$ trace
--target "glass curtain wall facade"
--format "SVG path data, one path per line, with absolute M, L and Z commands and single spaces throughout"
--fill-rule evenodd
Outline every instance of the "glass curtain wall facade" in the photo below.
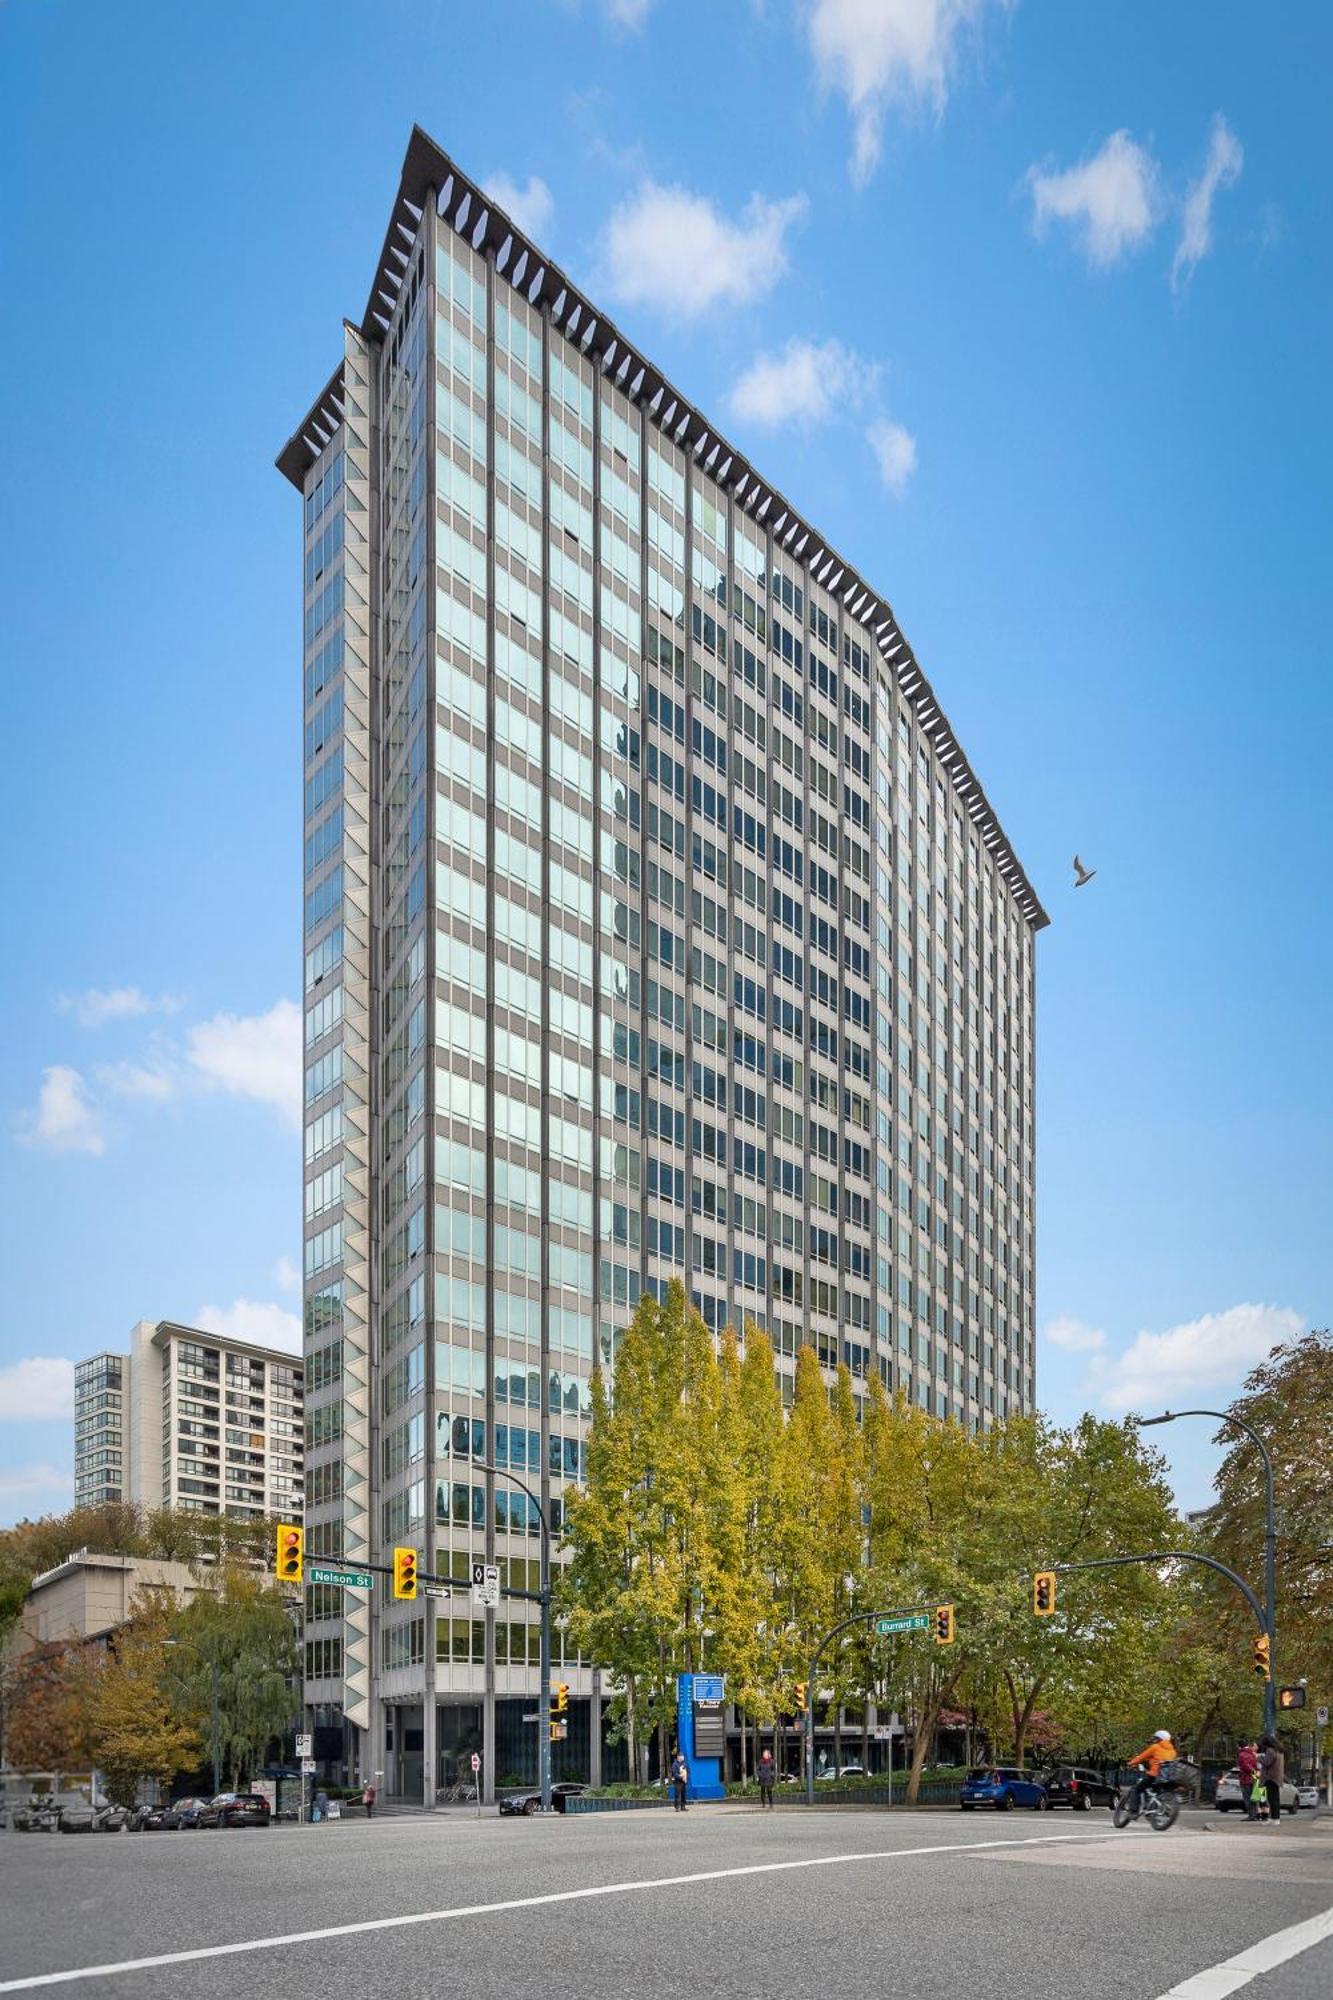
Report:
M 538 1497 L 558 1529 L 565 1493 L 584 1474 L 590 1377 L 640 1297 L 682 1277 L 709 1325 L 767 1328 L 789 1385 L 798 1346 L 974 1427 L 1033 1404 L 1033 944 L 1043 913 L 888 609 L 418 132 L 362 329 L 347 328 L 344 363 L 278 460 L 305 502 L 307 1549 L 383 1561 L 394 1543 L 415 1544 L 433 1573 L 464 1582 L 474 1559 L 497 1560 L 509 1589 L 535 1588 Z M 536 1610 L 514 1597 L 488 1625 L 458 1594 L 409 1606 L 307 1590 L 307 1697 L 320 1720 L 349 1722 L 348 1767 L 415 1794 L 446 1776 L 451 1707 L 476 1716 L 494 1770 L 497 1709 L 533 1701 Z M 556 1673 L 586 1697 L 589 1675 L 556 1642 Z

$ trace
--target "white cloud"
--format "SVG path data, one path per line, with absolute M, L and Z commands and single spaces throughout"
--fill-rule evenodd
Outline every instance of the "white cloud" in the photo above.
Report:
M 903 492 L 916 467 L 917 461 L 916 439 L 902 425 L 887 419 L 879 419 L 869 427 L 867 437 L 878 464 L 881 478 L 886 488 L 897 496 Z
M 298 1264 L 285 1255 L 279 1257 L 274 1268 L 274 1277 L 280 1289 L 286 1292 L 299 1292 L 302 1284 L 302 1273 Z
M 18 1135 L 20 1144 L 54 1152 L 77 1152 L 100 1156 L 105 1150 L 105 1140 L 100 1128 L 96 1110 L 88 1098 L 84 1080 L 79 1071 L 66 1065 L 54 1065 L 44 1070 L 36 1108 L 21 1118 Z
M 69 1497 L 73 1489 L 73 1475 L 66 1469 L 39 1463 L 0 1469 L 0 1507 L 7 1513 L 12 1502 L 26 1502 L 36 1496 L 53 1501 Z
M 793 337 L 779 354 L 760 353 L 732 387 L 729 400 L 732 410 L 740 420 L 773 427 L 786 422 L 813 423 L 821 421 L 841 407 L 859 404 L 874 391 L 880 371 L 833 338 L 820 345 Z
M 654 0 L 602 0 L 603 11 L 613 26 L 636 30 L 643 26 Z
M 223 1013 L 189 1030 L 187 1037 L 188 1056 L 200 1078 L 228 1092 L 272 1105 L 293 1129 L 300 1129 L 301 1117 L 302 1024 L 300 1007 L 284 998 L 262 1015 L 241 1017 Z
M 605 232 L 603 247 L 608 286 L 619 298 L 679 317 L 697 317 L 719 303 L 741 304 L 756 299 L 771 289 L 787 268 L 784 241 L 788 229 L 804 214 L 808 203 L 802 194 L 774 202 L 752 195 L 739 223 L 722 214 L 709 198 L 646 181 L 614 212 Z
M 485 190 L 523 232 L 534 237 L 541 237 L 550 226 L 554 211 L 554 202 L 550 187 L 536 175 L 529 177 L 526 187 L 522 187 L 509 175 L 501 173 L 493 176 L 485 183 Z
M 1070 222 L 1081 233 L 1084 251 L 1093 265 L 1107 269 L 1146 241 L 1160 217 L 1162 206 L 1157 165 L 1150 154 L 1123 129 L 1111 134 L 1096 154 L 1064 172 L 1046 173 L 1033 166 L 1027 177 L 1033 203 L 1033 228 L 1040 236 L 1051 218 Z
M 1097 1359 L 1093 1368 L 1102 1406 L 1117 1412 L 1138 1408 L 1154 1414 L 1187 1396 L 1215 1389 L 1230 1390 L 1279 1343 L 1296 1339 L 1305 1329 L 1306 1321 L 1295 1311 L 1266 1305 L 1244 1304 L 1160 1332 L 1140 1332 L 1122 1354 Z
M 156 1013 L 169 1014 L 177 1011 L 181 1003 L 176 996 L 164 994 L 155 998 L 132 986 L 107 989 L 92 988 L 78 994 L 61 996 L 59 1003 L 61 1011 L 72 1014 L 81 1026 L 94 1029 L 114 1020 L 138 1018 Z
M 1044 1339 L 1051 1345 L 1069 1353 L 1094 1353 L 1104 1348 L 1106 1337 L 1104 1332 L 1070 1316 L 1060 1316 L 1049 1323 L 1044 1330 Z
M 165 1101 L 176 1093 L 180 1080 L 176 1065 L 164 1058 L 156 1058 L 147 1064 L 127 1061 L 109 1065 L 100 1065 L 96 1072 L 98 1082 L 107 1090 L 118 1096 Z
M 866 183 L 879 160 L 884 113 L 891 103 L 928 104 L 938 115 L 943 109 L 956 65 L 961 37 L 994 5 L 1007 5 L 1009 0 L 812 0 L 808 10 L 808 35 L 822 85 L 842 94 L 853 117 L 854 143 L 851 171 L 857 185 Z
M 201 1306 L 191 1323 L 200 1329 L 233 1339 L 276 1348 L 294 1354 L 302 1350 L 302 1324 L 300 1316 L 278 1305 L 239 1298 L 225 1309 L 212 1305 Z
M 0 1369 L 0 1421 L 20 1422 L 67 1419 L 73 1416 L 74 1364 L 70 1360 L 58 1357 L 28 1357 Z
M 1212 204 L 1218 192 L 1234 184 L 1241 174 L 1244 161 L 1243 149 L 1224 117 L 1219 112 L 1213 119 L 1207 159 L 1202 174 L 1189 186 L 1184 203 L 1182 233 L 1172 262 L 1171 283 L 1174 290 L 1188 283 L 1194 269 L 1212 247 Z

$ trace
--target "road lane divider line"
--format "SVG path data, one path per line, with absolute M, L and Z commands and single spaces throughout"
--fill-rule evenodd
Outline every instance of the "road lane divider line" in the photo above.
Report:
M 1333 1907 L 1317 1915 L 1272 1934 L 1221 1962 L 1190 1977 L 1169 1989 L 1159 2000 L 1223 2000 L 1255 1979 L 1333 1937 Z
M 0 1981 L 0 1994 L 25 1992 L 71 1983 L 325 1941 L 548 1906 L 816 1868 L 1008 1848 L 1019 1849 L 1058 1844 L 1103 1842 L 1120 1838 L 1116 1832 L 1043 1835 L 803 1857 L 795 1859 L 713 1869 L 658 1878 L 610 1883 L 423 1912 L 402 1914 L 158 1954 Z

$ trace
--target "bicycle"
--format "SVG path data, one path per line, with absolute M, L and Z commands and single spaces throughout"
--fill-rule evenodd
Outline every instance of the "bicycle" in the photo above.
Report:
M 1174 1825 L 1180 1813 L 1180 1800 L 1173 1788 L 1158 1779 L 1146 1786 L 1136 1805 L 1135 1787 L 1124 1788 L 1117 1795 L 1113 1809 L 1113 1825 L 1121 1830 L 1139 1815 L 1139 1808 L 1154 1831 L 1165 1831 Z

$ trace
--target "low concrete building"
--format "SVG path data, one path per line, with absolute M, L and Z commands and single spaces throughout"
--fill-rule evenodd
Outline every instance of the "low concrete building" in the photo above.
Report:
M 211 1581 L 180 1562 L 133 1556 L 103 1554 L 83 1549 L 34 1579 L 11 1642 L 11 1650 L 18 1657 L 39 1646 L 104 1639 L 132 1616 L 136 1599 L 149 1590 L 169 1590 L 180 1605 L 188 1602 L 198 1591 L 211 1589 Z

